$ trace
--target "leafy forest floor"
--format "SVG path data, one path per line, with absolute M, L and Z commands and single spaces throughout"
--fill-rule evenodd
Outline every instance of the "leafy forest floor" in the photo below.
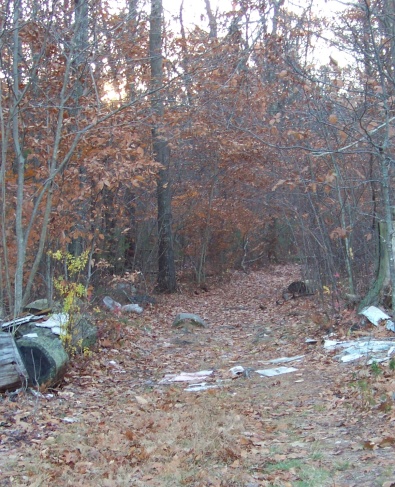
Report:
M 184 288 L 179 294 L 160 297 L 156 305 L 147 308 L 141 316 L 131 315 L 118 317 L 102 312 L 98 315 L 99 345 L 90 358 L 75 358 L 61 387 L 35 395 L 28 391 L 0 398 L 0 486 L 121 486 L 199 486 L 203 487 L 308 486 L 395 486 L 394 426 L 395 414 L 392 397 L 395 390 L 395 373 L 387 366 L 369 366 L 364 363 L 342 364 L 323 348 L 322 337 L 333 327 L 337 339 L 366 335 L 386 335 L 377 328 L 368 327 L 350 336 L 349 330 L 356 318 L 352 312 L 341 313 L 336 326 L 323 312 L 318 296 L 304 297 L 275 305 L 284 287 L 300 277 L 297 266 L 280 266 L 247 274 L 232 272 L 225 281 L 210 284 L 207 292 Z M 185 382 L 161 383 L 166 375 L 211 369 L 215 372 L 207 380 L 216 388 L 189 393 Z M 285 364 L 298 368 L 296 372 L 266 378 L 253 371 L 268 368 L 267 360 L 304 354 L 302 361 Z M 195 313 L 205 319 L 209 328 L 189 330 L 171 328 L 174 317 L 181 312 Z M 229 370 L 240 364 L 250 372 L 233 377 Z M 306 338 L 317 338 L 317 344 L 306 344 Z

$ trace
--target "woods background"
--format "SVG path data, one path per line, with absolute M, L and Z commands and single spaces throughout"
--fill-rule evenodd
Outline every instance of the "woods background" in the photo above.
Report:
M 16 0 L 12 2 L 0 0 L 0 126 L 1 135 L 0 200 L 0 317 L 17 314 L 32 297 L 54 297 L 54 277 L 62 276 L 67 281 L 67 266 L 50 256 L 59 251 L 77 256 L 85 252 L 90 256 L 83 277 L 86 288 L 99 286 L 112 275 L 131 276 L 136 272 L 165 292 L 177 289 L 176 275 L 204 283 L 208 275 L 293 260 L 302 263 L 303 274 L 336 303 L 346 295 L 368 296 L 362 303 L 391 305 L 395 279 L 393 252 L 393 190 L 395 99 L 395 5 L 393 0 L 357 0 L 332 19 L 320 16 L 319 2 L 313 0 L 297 10 L 283 0 L 235 0 L 230 11 L 213 10 L 208 0 L 203 3 L 199 25 L 186 24 L 182 1 L 177 16 L 164 15 L 161 0 L 116 2 L 116 10 L 110 2 L 98 0 Z M 335 45 L 337 54 L 330 57 L 324 46 Z

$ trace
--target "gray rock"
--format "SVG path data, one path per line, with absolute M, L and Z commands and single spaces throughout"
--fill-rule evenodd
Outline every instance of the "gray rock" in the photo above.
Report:
M 88 317 L 81 316 L 78 320 L 73 328 L 73 334 L 72 345 L 77 347 L 78 351 L 82 351 L 87 348 L 89 349 L 93 347 L 97 340 L 97 327 L 92 323 Z
M 32 310 L 32 311 L 36 310 L 40 311 L 49 308 L 49 304 L 47 299 L 39 299 L 27 304 L 24 308 L 24 310 L 28 310 L 28 311 Z
M 179 313 L 173 322 L 172 327 L 176 328 L 185 326 L 186 325 L 190 324 L 196 327 L 205 328 L 209 327 L 208 326 L 204 320 L 199 316 L 195 314 L 189 313 Z

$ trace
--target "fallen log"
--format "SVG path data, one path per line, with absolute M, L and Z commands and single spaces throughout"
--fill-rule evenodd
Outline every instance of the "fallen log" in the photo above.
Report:
M 66 371 L 69 358 L 59 337 L 55 336 L 49 329 L 37 328 L 33 331 L 16 340 L 16 344 L 26 368 L 29 379 L 29 384 L 34 386 L 41 385 L 55 385 L 61 381 Z
M 53 386 L 60 383 L 63 378 L 67 368 L 69 356 L 57 330 L 61 326 L 54 326 L 53 322 L 57 315 L 52 315 L 51 319 L 39 323 L 27 322 L 18 319 L 7 323 L 7 327 L 13 328 L 14 332 L 0 332 L 0 391 L 13 390 L 23 386 Z M 81 317 L 74 326 L 72 339 L 69 346 L 78 353 L 94 346 L 97 338 L 97 329 L 87 318 Z
M 0 332 L 0 391 L 11 390 L 15 389 L 23 385 L 28 383 L 28 373 L 19 351 L 15 343 L 14 337 L 10 333 Z

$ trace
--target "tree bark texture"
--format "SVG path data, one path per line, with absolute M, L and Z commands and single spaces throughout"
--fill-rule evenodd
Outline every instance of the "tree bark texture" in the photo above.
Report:
M 17 347 L 16 346 L 13 335 L 10 333 L 4 332 L 0 332 L 0 391 L 8 390 L 12 390 L 28 383 L 28 374 Z
M 209 21 L 210 32 L 209 36 L 212 40 L 217 38 L 217 21 L 215 16 L 212 11 L 210 0 L 205 0 L 205 5 L 207 14 Z
M 162 0 L 151 0 L 150 33 L 151 85 L 152 92 L 151 105 L 154 118 L 154 124 L 152 128 L 153 149 L 154 159 L 162 165 L 158 173 L 157 190 L 157 197 L 158 213 L 157 217 L 158 227 L 158 290 L 165 292 L 173 292 L 177 289 L 176 281 L 173 246 L 172 227 L 171 196 L 169 171 L 170 161 L 170 150 L 167 138 L 163 132 L 164 107 L 161 89 L 163 84 L 162 33 Z
M 377 271 L 376 278 L 369 290 L 361 302 L 358 307 L 358 311 L 360 311 L 364 308 L 370 306 L 375 306 L 383 301 L 383 294 L 386 287 L 390 282 L 389 251 L 389 247 L 388 243 L 389 235 L 387 226 L 385 222 L 380 222 L 378 226 L 379 236 L 379 250 Z

